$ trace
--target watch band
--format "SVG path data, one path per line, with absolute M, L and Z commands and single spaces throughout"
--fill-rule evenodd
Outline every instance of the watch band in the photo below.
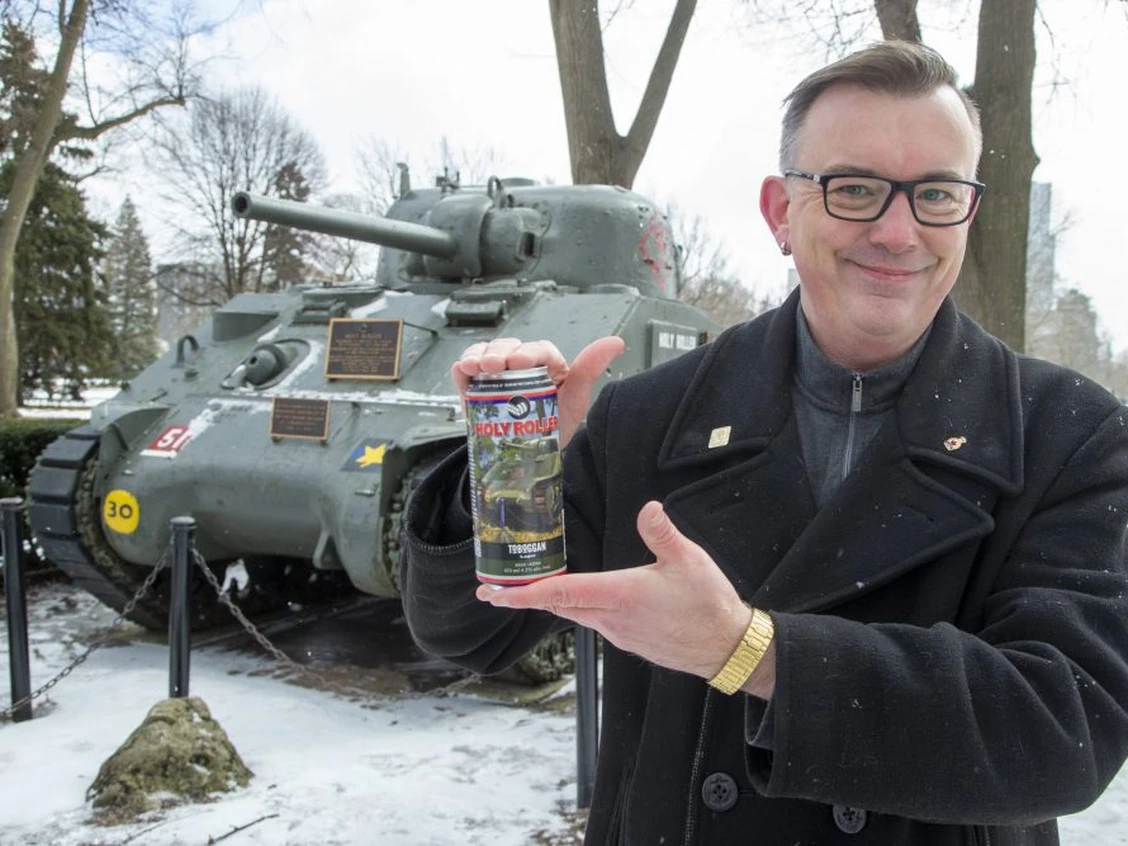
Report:
M 723 667 L 708 683 L 723 694 L 730 695 L 741 688 L 763 658 L 774 635 L 774 625 L 769 615 L 757 608 L 753 608 L 751 620 L 739 643 Z

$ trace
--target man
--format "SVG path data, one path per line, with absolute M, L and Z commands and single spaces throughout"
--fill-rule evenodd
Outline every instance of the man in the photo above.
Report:
M 477 372 L 546 364 L 559 385 L 566 467 L 568 575 L 500 592 L 474 583 L 463 454 L 448 459 L 422 486 L 409 507 L 403 587 L 408 621 L 422 646 L 485 673 L 502 668 L 567 620 L 592 627 L 604 635 L 603 730 L 587 843 L 926 844 L 1056 844 L 1056 816 L 1086 808 L 1113 778 L 1128 752 L 1128 415 L 1112 396 L 1073 372 L 1015 354 L 956 311 L 950 299 L 982 188 L 974 179 L 981 142 L 977 114 L 940 56 L 918 45 L 885 42 L 809 76 L 787 99 L 780 174 L 764 180 L 760 207 L 780 249 L 794 254 L 800 287 L 781 308 L 728 331 L 704 348 L 604 389 L 580 428 L 592 384 L 622 348 L 619 339 L 597 340 L 568 366 L 552 344 L 503 339 L 469 348 L 451 372 L 461 390 Z

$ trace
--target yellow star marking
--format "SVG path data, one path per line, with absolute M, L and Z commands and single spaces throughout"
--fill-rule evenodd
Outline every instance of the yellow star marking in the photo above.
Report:
M 358 458 L 355 462 L 361 467 L 368 467 L 374 465 L 382 464 L 386 447 L 386 444 L 382 444 L 378 447 L 374 448 L 366 445 L 364 451 L 364 455 Z

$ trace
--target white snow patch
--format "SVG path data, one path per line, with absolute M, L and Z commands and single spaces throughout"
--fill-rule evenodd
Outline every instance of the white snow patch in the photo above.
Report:
M 100 766 L 142 721 L 151 706 L 168 694 L 168 652 L 163 644 L 134 642 L 100 649 L 49 693 L 55 708 L 24 723 L 0 724 L 0 844 L 50 846 L 161 846 L 202 844 L 270 814 L 230 839 L 232 843 L 301 846 L 313 844 L 408 846 L 451 844 L 526 846 L 540 829 L 561 834 L 568 829 L 559 809 L 575 807 L 575 717 L 459 696 L 399 698 L 360 703 L 288 683 L 262 671 L 272 666 L 261 658 L 201 648 L 192 652 L 190 693 L 203 697 L 255 776 L 248 788 L 216 796 L 213 802 L 170 809 L 137 824 L 103 828 L 88 825 L 92 810 L 84 795 Z M 29 607 L 33 689 L 47 680 L 83 649 L 90 636 L 113 619 L 113 613 L 73 587 L 38 588 Z M 0 702 L 9 703 L 7 627 L 0 626 Z
M 237 592 L 241 592 L 248 586 L 250 579 L 245 567 L 245 563 L 243 559 L 239 559 L 227 565 L 222 586 L 222 592 L 227 592 L 233 584 Z
M 379 297 L 364 305 L 351 310 L 349 315 L 353 318 L 363 318 L 384 310 L 389 306 L 384 297 Z

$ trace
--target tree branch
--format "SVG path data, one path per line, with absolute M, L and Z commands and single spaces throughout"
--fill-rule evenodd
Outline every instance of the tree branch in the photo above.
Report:
M 592 175 L 607 172 L 607 164 L 612 158 L 613 140 L 618 138 L 615 128 L 606 76 L 603 44 L 596 5 L 590 0 L 549 0 L 549 5 L 563 102 L 573 181 L 578 184 L 600 180 Z
M 919 43 L 923 40 L 916 9 L 918 0 L 875 0 L 876 13 L 882 30 L 883 38 L 887 40 L 905 40 Z
M 627 145 L 634 151 L 645 151 L 649 145 L 664 103 L 688 28 L 696 7 L 696 0 L 678 0 L 635 117 L 626 138 Z
M 56 133 L 56 143 L 66 140 L 80 139 L 85 140 L 93 140 L 110 130 L 130 122 L 149 113 L 158 108 L 169 105 L 185 106 L 186 100 L 184 96 L 171 96 L 157 99 L 138 107 L 123 115 L 97 123 L 87 127 L 81 126 L 74 126 Z

